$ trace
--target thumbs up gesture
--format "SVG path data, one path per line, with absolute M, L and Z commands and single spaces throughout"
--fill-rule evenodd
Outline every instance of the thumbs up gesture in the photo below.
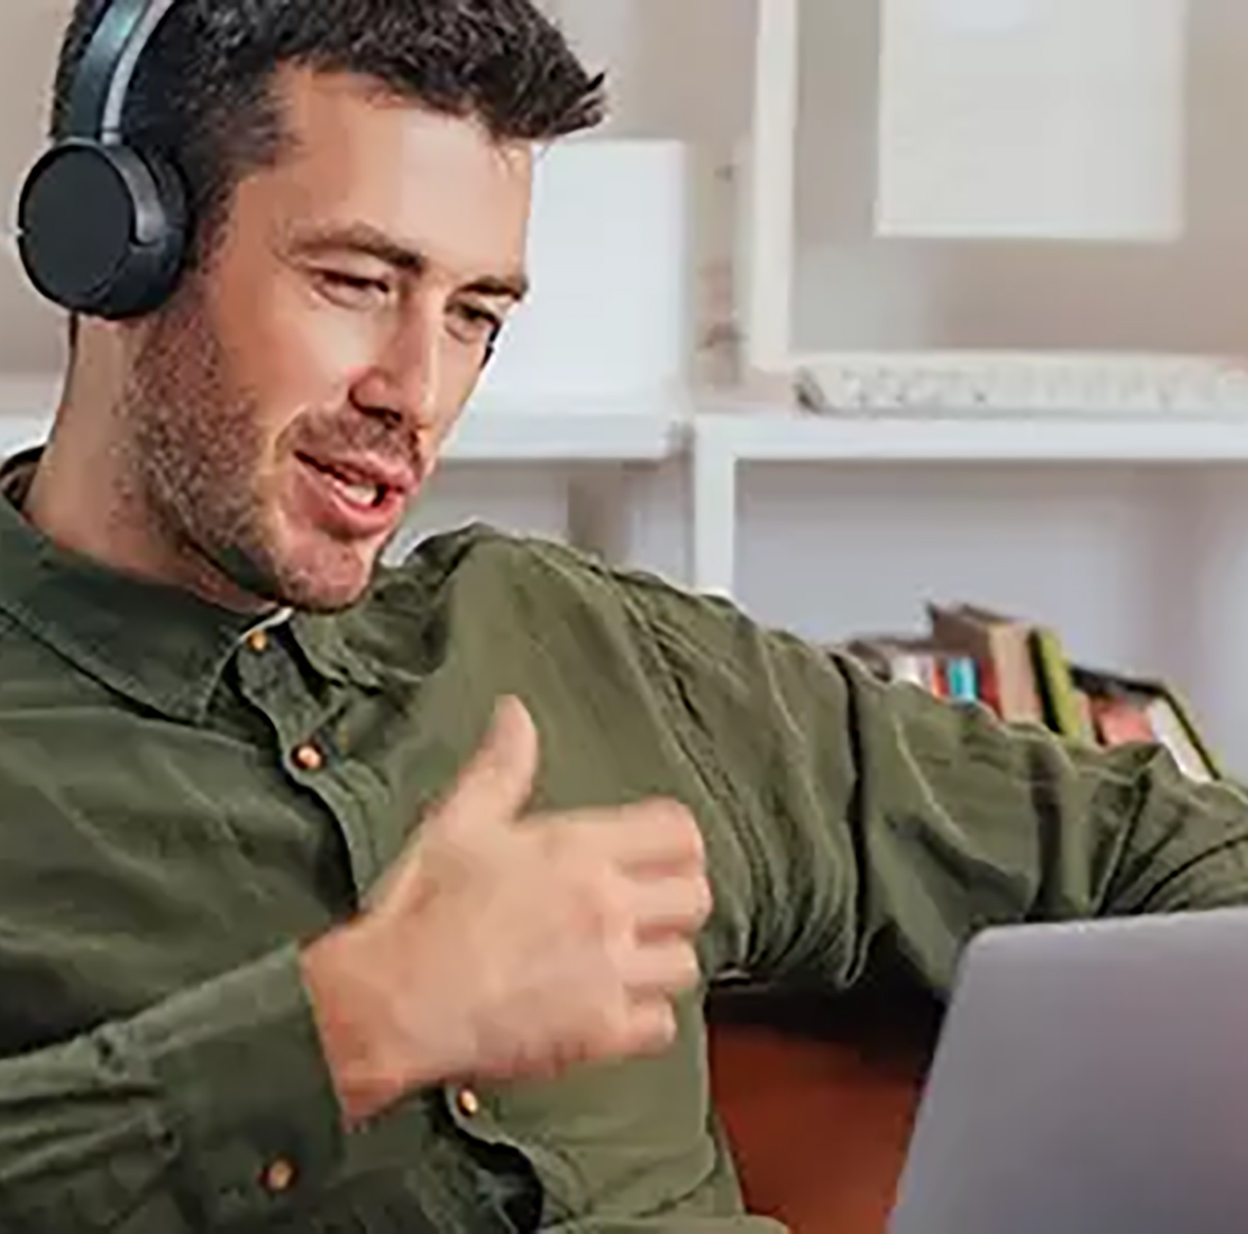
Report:
M 694 939 L 712 908 L 701 836 L 690 814 L 677 804 L 662 801 L 544 816 L 525 815 L 539 762 L 537 733 L 524 706 L 512 698 L 500 704 L 486 739 L 443 802 L 428 816 L 359 919 L 315 942 L 303 955 L 303 973 L 347 1122 L 368 1118 L 416 1087 L 449 1081 L 546 1077 L 579 1063 L 660 1050 L 672 1042 L 676 1029 L 672 1000 L 699 979 Z

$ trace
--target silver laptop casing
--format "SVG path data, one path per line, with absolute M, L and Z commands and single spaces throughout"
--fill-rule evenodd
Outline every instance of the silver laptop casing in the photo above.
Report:
M 978 936 L 964 956 L 920 1107 L 889 1234 L 1245 1234 L 1248 1230 L 1248 910 L 992 929 Z

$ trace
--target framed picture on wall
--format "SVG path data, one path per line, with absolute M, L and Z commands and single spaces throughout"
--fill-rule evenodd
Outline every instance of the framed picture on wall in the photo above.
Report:
M 916 356 L 998 357 L 1015 363 L 1051 357 L 1134 369 L 1248 409 L 1248 382 L 1238 358 L 1248 335 L 1248 161 L 1240 156 L 1242 117 L 1248 113 L 1248 6 L 1234 0 L 924 0 L 758 0 L 753 123 L 744 170 L 739 257 L 744 364 L 754 374 L 787 374 L 855 355 L 906 363 Z

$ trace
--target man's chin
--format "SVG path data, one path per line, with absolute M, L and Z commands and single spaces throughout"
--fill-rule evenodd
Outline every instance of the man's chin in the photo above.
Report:
M 352 570 L 308 567 L 296 568 L 284 573 L 275 599 L 283 606 L 314 613 L 330 614 L 348 609 L 359 603 L 368 592 L 376 571 L 376 561 L 365 567 Z
M 350 610 L 362 601 L 368 590 L 367 585 L 349 592 L 342 590 L 334 591 L 322 590 L 287 594 L 279 600 L 279 606 L 314 615 L 332 615 Z
M 380 561 L 380 553 L 368 554 L 341 546 L 318 546 L 309 550 L 276 549 L 264 554 L 249 554 L 237 549 L 221 555 L 219 565 L 237 588 L 264 604 L 323 614 L 340 612 L 357 604 L 368 592 Z

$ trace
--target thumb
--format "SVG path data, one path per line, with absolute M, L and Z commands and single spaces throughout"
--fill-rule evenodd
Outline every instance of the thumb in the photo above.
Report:
M 525 705 L 516 697 L 506 697 L 497 704 L 488 730 L 480 746 L 458 777 L 452 790 L 426 821 L 426 833 L 431 828 L 444 834 L 454 832 L 461 835 L 512 821 L 523 811 L 532 793 L 539 762 L 539 742 L 535 725 Z
M 404 854 L 366 897 L 369 907 L 381 908 L 385 903 L 398 908 L 421 881 L 421 855 L 432 845 L 448 841 L 461 847 L 470 845 L 476 834 L 509 824 L 522 812 L 531 794 L 538 766 L 538 735 L 530 714 L 519 700 L 510 696 L 499 701 L 482 744 L 461 771 L 451 791 L 424 819 Z

